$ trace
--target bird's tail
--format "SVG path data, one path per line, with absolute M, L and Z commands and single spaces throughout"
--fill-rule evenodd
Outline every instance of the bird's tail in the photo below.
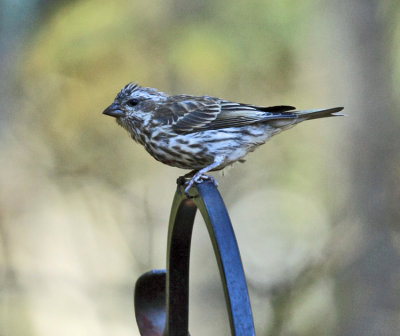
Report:
M 342 111 L 344 107 L 334 107 L 336 108 L 322 109 L 305 110 L 297 111 L 292 112 L 296 114 L 297 114 L 298 118 L 306 120 L 309 120 L 321 118 L 338 116 L 342 116 L 346 115 L 338 112 Z

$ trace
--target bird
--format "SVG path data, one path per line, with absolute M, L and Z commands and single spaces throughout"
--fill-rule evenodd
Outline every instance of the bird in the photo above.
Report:
M 144 146 L 147 152 L 157 160 L 170 166 L 192 170 L 184 176 L 191 179 L 186 181 L 185 192 L 187 196 L 191 187 L 206 180 L 211 180 L 217 185 L 216 178 L 205 174 L 211 171 L 220 170 L 238 161 L 243 162 L 245 156 L 267 141 L 271 137 L 298 124 L 303 121 L 327 117 L 342 116 L 343 107 L 338 107 L 322 109 L 299 110 L 289 105 L 263 106 L 234 102 L 212 96 L 176 95 L 170 95 L 150 87 L 144 87 L 132 82 L 124 86 L 116 96 L 112 104 L 105 109 L 103 114 L 116 118 L 117 123 L 129 132 L 134 141 Z

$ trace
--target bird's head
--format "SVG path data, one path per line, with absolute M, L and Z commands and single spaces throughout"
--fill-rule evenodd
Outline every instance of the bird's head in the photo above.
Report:
M 167 95 L 152 88 L 142 87 L 134 83 L 129 83 L 118 93 L 113 103 L 104 110 L 103 114 L 111 116 L 116 118 L 118 123 L 124 126 L 123 124 L 126 119 L 139 121 L 143 121 L 147 113 L 152 111 L 157 103 L 165 99 Z

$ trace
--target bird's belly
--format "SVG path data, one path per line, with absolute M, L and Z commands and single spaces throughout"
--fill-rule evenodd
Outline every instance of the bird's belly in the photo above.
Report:
M 165 137 L 162 141 L 151 141 L 149 146 L 145 149 L 157 160 L 165 164 L 184 169 L 200 169 L 209 165 L 214 161 L 214 157 L 205 143 L 200 141 L 200 139 L 192 134 L 183 134 L 181 135 L 177 135 Z
M 273 134 L 268 125 L 253 125 L 249 126 L 230 128 L 222 130 L 218 130 L 218 135 L 215 137 L 220 139 L 213 144 L 212 143 L 214 155 L 225 156 L 224 163 L 220 168 L 227 166 L 245 157 L 248 153 L 254 151 L 259 146 L 265 143 Z
M 205 167 L 214 162 L 215 156 L 223 157 L 223 163 L 216 169 L 221 169 L 231 164 L 240 159 L 266 141 L 272 134 L 268 127 L 263 127 L 260 125 L 253 125 L 255 126 L 236 127 L 214 130 L 209 130 L 186 134 L 180 134 L 163 138 L 162 141 L 150 141 L 150 145 L 146 147 L 147 151 L 157 160 L 169 165 L 185 169 L 200 169 Z

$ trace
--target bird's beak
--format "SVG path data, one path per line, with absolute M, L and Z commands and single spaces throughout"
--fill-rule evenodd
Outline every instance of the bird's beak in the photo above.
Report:
M 113 103 L 103 111 L 103 114 L 111 116 L 117 118 L 121 117 L 125 115 L 118 104 Z

